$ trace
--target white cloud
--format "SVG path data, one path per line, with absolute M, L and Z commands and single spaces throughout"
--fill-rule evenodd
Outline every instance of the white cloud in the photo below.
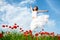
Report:
M 31 3 L 29 4 L 34 3 L 35 0 L 26 0 L 19 3 L 22 4 L 24 4 Z
M 2 4 L 1 5 L 0 11 L 3 12 L 4 12 L 1 19 L 3 20 L 3 24 L 2 22 L 3 25 L 4 23 L 7 24 L 11 25 L 15 23 L 18 23 L 20 25 L 24 25 L 22 26 L 27 28 L 29 25 L 30 20 L 31 22 L 31 14 L 30 9 L 24 6 L 25 7 L 18 7 L 8 4 L 1 0 Z
M 25 0 L 21 1 L 18 5 L 18 6 L 22 6 L 23 7 L 27 5 L 31 5 L 31 4 L 35 3 L 36 0 Z

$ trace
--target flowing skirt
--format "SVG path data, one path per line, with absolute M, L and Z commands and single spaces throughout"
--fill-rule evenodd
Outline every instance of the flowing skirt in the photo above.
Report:
M 36 28 L 38 27 L 43 28 L 43 27 L 48 21 L 49 15 L 39 15 L 41 16 L 36 17 L 38 18 L 32 19 L 32 21 L 30 25 L 32 31 Z

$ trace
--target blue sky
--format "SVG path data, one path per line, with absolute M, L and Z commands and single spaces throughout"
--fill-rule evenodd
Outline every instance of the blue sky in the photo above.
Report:
M 31 10 L 29 8 L 30 5 L 32 5 L 33 8 L 36 5 L 39 7 L 39 10 L 48 10 L 48 12 L 47 13 L 43 13 L 49 15 L 49 24 L 44 27 L 45 31 L 49 31 L 49 32 L 55 32 L 55 33 L 59 33 L 60 34 L 60 31 L 59 31 L 60 30 L 60 18 L 59 18 L 60 17 L 60 11 L 59 11 L 60 10 L 60 5 L 59 4 L 60 4 L 60 0 L 2 0 L 0 1 L 0 8 L 1 10 L 0 10 L 0 26 L 1 26 L 1 24 L 8 24 L 8 25 L 12 25 L 14 22 L 17 22 L 20 26 L 23 25 L 23 28 L 26 28 L 29 29 L 29 27 L 26 26 L 29 26 L 30 23 L 31 22 L 31 12 L 29 10 Z M 24 20 L 25 17 L 27 18 Z M 3 9 L 2 7 L 4 7 Z M 0 28 L 2 30 L 1 27 Z M 23 12 L 23 11 L 25 11 Z M 11 22 L 13 22 L 11 23 Z M 19 22 L 21 22 L 19 23 Z M 12 10 L 12 11 L 11 11 Z M 24 13 L 25 12 L 25 13 Z M 17 15 L 17 16 L 16 16 Z M 21 19 L 21 20 L 20 20 Z M 27 21 L 28 21 L 28 22 Z

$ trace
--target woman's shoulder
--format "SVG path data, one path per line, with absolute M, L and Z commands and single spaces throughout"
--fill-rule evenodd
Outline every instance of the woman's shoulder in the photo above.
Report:
M 31 11 L 34 12 L 39 12 L 37 11 Z

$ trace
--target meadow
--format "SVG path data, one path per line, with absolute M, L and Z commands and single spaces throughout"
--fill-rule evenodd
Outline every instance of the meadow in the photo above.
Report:
M 52 36 L 54 37 L 50 36 L 38 36 L 38 34 L 34 35 L 36 36 L 27 35 L 27 36 L 23 34 L 15 33 L 8 33 L 10 34 L 5 34 L 5 36 L 1 36 L 0 40 L 58 40 L 58 36 Z
M 16 24 L 14 24 L 13 27 L 6 25 L 2 25 L 3 28 L 7 27 L 13 30 L 18 28 L 19 27 L 20 28 L 20 32 L 18 33 L 14 31 L 12 32 L 8 32 L 10 31 L 4 32 L 2 31 L 0 34 L 0 40 L 60 40 L 60 36 L 56 35 L 54 35 L 54 32 L 50 33 L 46 32 L 40 32 L 33 34 L 31 33 L 34 33 L 30 30 L 28 30 L 24 31 L 23 28 L 20 27 Z

